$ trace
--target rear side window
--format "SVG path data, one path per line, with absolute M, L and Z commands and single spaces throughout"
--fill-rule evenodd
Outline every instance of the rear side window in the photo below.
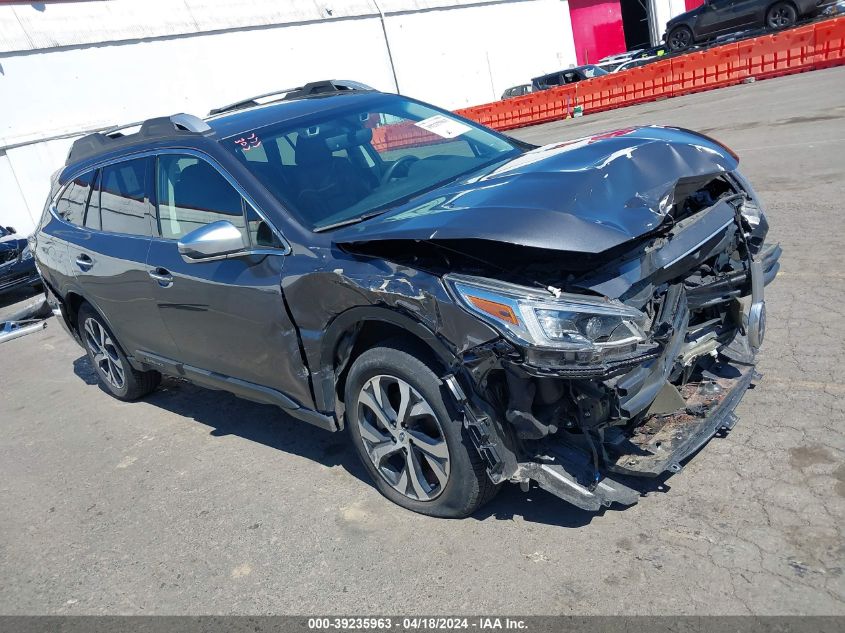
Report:
M 219 171 L 206 161 L 190 155 L 167 154 L 157 157 L 157 191 L 159 228 L 163 238 L 178 239 L 194 230 L 208 224 L 223 220 L 229 221 L 247 237 L 243 212 L 243 200 L 238 192 Z
M 79 176 L 69 183 L 57 201 L 55 206 L 57 214 L 65 221 L 77 226 L 83 226 L 86 206 L 88 202 L 90 195 L 95 172 L 91 171 L 83 174 Z
M 150 223 L 147 215 L 146 182 L 148 159 L 141 158 L 102 167 L 100 193 L 101 231 L 143 236 L 150 236 Z

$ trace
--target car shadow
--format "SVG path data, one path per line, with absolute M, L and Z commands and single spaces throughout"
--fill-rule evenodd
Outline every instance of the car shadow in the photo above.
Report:
M 567 528 L 576 528 L 589 525 L 594 519 L 605 512 L 589 512 L 576 507 L 533 485 L 528 492 L 523 492 L 518 485 L 504 484 L 495 498 L 472 515 L 473 519 L 481 521 L 492 517 L 498 520 L 511 521 L 518 517 L 527 522 Z
M 146 403 L 153 405 L 179 416 L 193 420 L 211 429 L 209 434 L 215 437 L 234 435 L 282 451 L 317 461 L 327 466 L 341 466 L 355 477 L 369 484 L 369 480 L 366 472 L 349 445 L 345 434 L 328 432 L 293 418 L 277 407 L 244 400 L 226 392 L 206 389 L 177 378 L 164 377 L 159 388 L 142 400 Z M 73 362 L 74 374 L 89 385 L 96 385 L 105 392 L 87 356 L 83 355 Z
M 163 377 L 161 387 L 143 399 L 148 403 L 211 428 L 210 434 L 215 437 L 234 435 L 288 453 L 314 460 L 327 466 L 340 466 L 353 476 L 370 486 L 372 482 L 344 433 L 331 433 L 293 418 L 277 407 L 244 400 L 226 392 L 209 390 L 177 378 Z M 517 485 L 505 484 L 495 498 L 471 516 L 475 520 L 493 519 L 511 521 L 518 517 L 528 522 L 568 528 L 582 527 L 608 512 L 625 511 L 624 507 L 616 505 L 598 512 L 584 511 L 533 485 L 526 494 Z M 87 356 L 83 355 L 73 362 L 74 374 L 88 385 L 96 385 L 105 392 Z M 642 492 L 668 488 L 663 481 L 650 484 Z

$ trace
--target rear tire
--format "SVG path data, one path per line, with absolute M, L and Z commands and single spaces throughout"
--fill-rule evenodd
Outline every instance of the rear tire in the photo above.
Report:
M 78 312 L 77 326 L 90 362 L 96 372 L 101 385 L 112 395 L 119 400 L 130 401 L 140 398 L 155 390 L 161 379 L 161 374 L 156 371 L 137 371 L 131 366 L 116 339 L 101 316 L 87 303 L 82 303 Z
M 356 359 L 349 372 L 345 389 L 347 427 L 356 451 L 379 491 L 390 500 L 403 507 L 425 515 L 447 518 L 461 518 L 471 514 L 494 497 L 499 488 L 487 477 L 485 465 L 463 427 L 462 418 L 450 394 L 434 369 L 435 363 L 426 360 L 426 351 L 397 342 L 367 350 Z
M 671 31 L 667 37 L 667 46 L 671 52 L 680 52 L 686 50 L 692 46 L 694 39 L 692 30 L 686 26 L 678 26 Z
M 797 20 L 797 11 L 791 3 L 787 2 L 778 2 L 768 9 L 766 16 L 766 26 L 772 30 L 780 30 L 794 26 Z

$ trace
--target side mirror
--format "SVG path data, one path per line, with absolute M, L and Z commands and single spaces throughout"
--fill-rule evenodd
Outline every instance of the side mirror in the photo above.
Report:
M 13 227 L 9 226 L 8 226 L 4 229 L 10 234 L 15 234 L 17 233 L 15 229 Z
M 178 249 L 181 256 L 188 262 L 199 262 L 214 259 L 220 259 L 239 254 L 246 250 L 246 244 L 242 233 L 230 221 L 218 221 L 199 228 L 183 236 L 178 242 Z

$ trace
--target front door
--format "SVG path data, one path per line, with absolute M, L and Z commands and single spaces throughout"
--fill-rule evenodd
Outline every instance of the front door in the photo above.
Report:
M 161 316 L 178 349 L 177 362 L 203 370 L 281 391 L 307 406 L 313 404 L 299 350 L 296 332 L 287 315 L 281 291 L 281 279 L 285 252 L 280 241 L 233 185 L 217 168 L 197 153 L 166 153 L 158 156 L 156 169 L 157 209 L 157 235 L 152 240 L 147 262 L 150 271 L 157 276 L 150 284 Z M 248 255 L 213 261 L 187 262 L 178 252 L 178 240 L 197 228 L 225 219 L 241 230 L 248 245 Z

